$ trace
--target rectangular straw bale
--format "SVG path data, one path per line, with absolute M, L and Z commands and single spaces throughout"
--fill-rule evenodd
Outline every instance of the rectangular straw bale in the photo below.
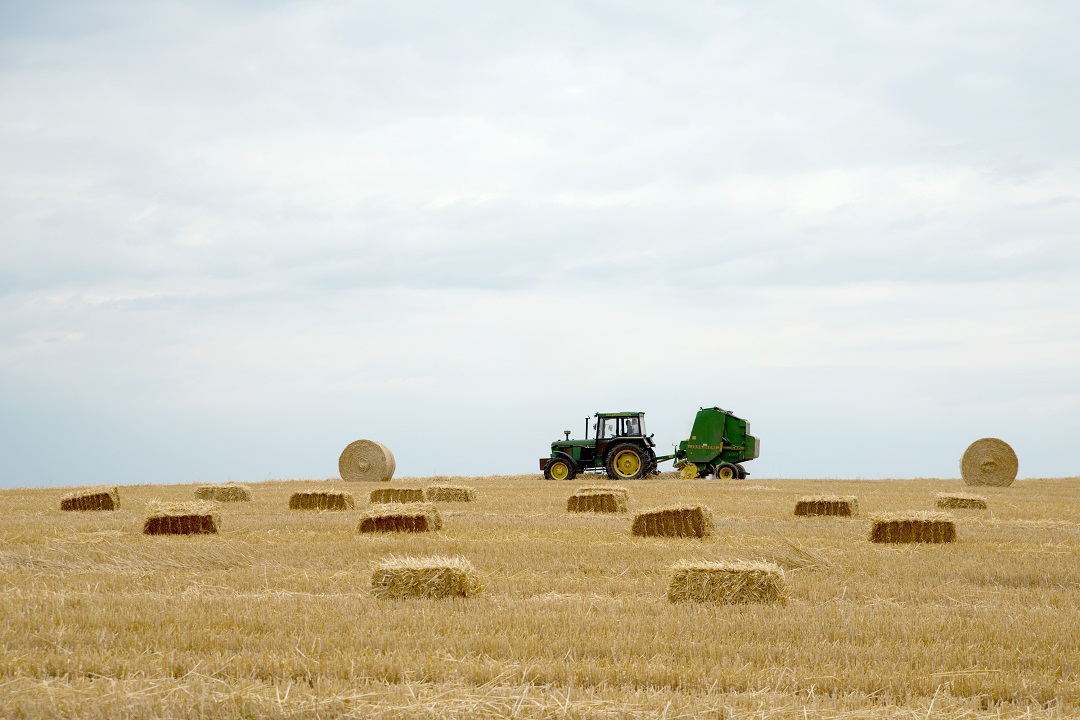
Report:
M 209 534 L 217 533 L 220 525 L 220 516 L 214 513 L 214 505 L 204 501 L 182 503 L 163 503 L 151 502 L 148 507 L 150 514 L 144 521 L 143 533 L 149 535 L 176 535 Z
M 933 512 L 916 512 L 908 514 L 887 514 L 873 518 L 869 540 L 876 543 L 946 543 L 956 541 L 956 525 L 948 514 Z
M 341 511 L 354 508 L 355 504 L 354 497 L 350 493 L 321 491 L 323 492 L 301 492 L 293 493 L 289 502 L 289 508 L 295 510 L 320 510 Z
M 713 520 L 711 510 L 702 506 L 676 506 L 656 509 L 639 513 L 635 518 L 632 525 L 632 534 L 636 536 L 688 537 L 700 538 L 711 534 L 713 529 Z
M 856 515 L 858 511 L 858 502 L 855 496 L 820 495 L 822 496 L 805 496 L 798 499 L 793 513 L 797 516 L 833 516 L 850 517 Z
M 696 562 L 682 561 L 671 567 L 673 573 L 668 591 L 669 602 L 713 602 L 725 604 L 764 603 L 782 602 L 785 598 L 784 573 L 778 565 L 766 562 L 716 562 L 702 561 Z
M 421 488 L 397 487 L 389 487 L 372 490 L 370 493 L 370 503 L 403 503 L 424 502 L 424 490 Z
M 569 497 L 567 503 L 567 511 L 574 512 L 619 513 L 627 511 L 625 495 L 609 490 L 591 490 L 585 491 L 579 490 Z
M 459 485 L 442 484 L 438 485 L 430 485 L 424 491 L 425 500 L 428 502 L 472 502 L 476 500 L 477 494 L 475 488 Z
M 483 586 L 481 578 L 467 559 L 463 557 L 428 556 L 424 557 L 390 557 L 379 562 L 375 567 L 372 577 L 372 592 L 378 599 L 470 597 L 480 592 Z
M 988 509 L 987 500 L 981 496 L 963 493 L 938 493 L 936 496 L 936 507 L 943 509 Z
M 77 490 L 64 496 L 61 500 L 60 507 L 61 511 L 79 511 L 118 510 L 120 505 L 118 487 L 97 487 Z
M 369 507 L 368 511 L 361 516 L 358 528 L 358 533 L 401 532 L 427 532 L 439 530 L 442 526 L 442 520 L 436 506 L 426 503 L 388 503 Z
M 246 486 L 238 484 L 224 484 L 222 485 L 203 485 L 196 488 L 195 493 L 195 497 L 199 500 L 219 502 L 247 502 L 251 500 L 251 495 L 250 491 Z
M 629 492 L 627 488 L 621 486 L 609 485 L 592 485 L 579 487 L 576 492 L 578 493 L 599 492 L 608 492 L 618 494 L 626 501 L 629 499 Z

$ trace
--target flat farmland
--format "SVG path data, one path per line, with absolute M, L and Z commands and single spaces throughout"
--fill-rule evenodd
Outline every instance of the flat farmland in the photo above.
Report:
M 621 484 L 629 490 L 628 514 L 567 513 L 567 497 L 591 478 L 559 483 L 531 475 L 448 479 L 477 489 L 475 503 L 438 503 L 444 526 L 435 533 L 358 534 L 357 525 L 371 489 L 428 485 L 432 478 L 407 478 L 381 484 L 294 480 L 251 483 L 252 501 L 219 504 L 220 533 L 200 536 L 144 536 L 141 531 L 150 503 L 193 500 L 196 485 L 121 486 L 119 511 L 60 512 L 60 498 L 72 488 L 0 490 L 0 717 L 165 718 L 419 717 L 578 718 L 1074 717 L 1080 713 L 1080 478 L 1022 480 L 1007 488 L 967 488 L 957 479 L 865 481 L 803 480 L 688 481 L 668 475 Z M 671 566 L 682 560 L 769 560 L 784 569 L 785 603 L 728 605 L 668 602 Z M 484 590 L 472 598 L 383 600 L 371 594 L 372 565 L 390 556 L 465 556 L 483 578 Z M 988 510 L 949 510 L 958 530 L 955 543 L 886 545 L 868 542 L 871 515 L 933 510 L 936 492 L 976 492 L 987 499 Z M 703 504 L 714 512 L 715 533 L 703 539 L 633 537 L 629 531 L 635 511 L 672 504 Z M 859 513 L 853 518 L 793 516 L 798 497 L 824 494 L 857 496 Z M 357 507 L 341 512 L 289 510 L 291 493 L 322 490 L 353 493 Z

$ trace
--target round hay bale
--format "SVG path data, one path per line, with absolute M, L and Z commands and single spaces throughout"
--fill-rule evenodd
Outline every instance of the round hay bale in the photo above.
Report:
M 339 458 L 339 472 L 342 479 L 346 481 L 390 481 L 396 469 L 396 461 L 391 451 L 383 444 L 372 440 L 362 439 L 349 444 L 343 451 Z
M 960 465 L 962 478 L 967 485 L 976 486 L 994 486 L 1003 487 L 1011 485 L 1016 477 L 1018 469 L 1018 459 L 1012 448 L 1005 442 L 996 438 L 983 438 L 972 443 L 963 454 Z

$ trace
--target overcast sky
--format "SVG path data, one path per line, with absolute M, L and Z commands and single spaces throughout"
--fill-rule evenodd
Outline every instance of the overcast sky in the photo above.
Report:
M 355 438 L 379 439 L 395 451 L 399 476 L 532 473 L 551 442 L 598 410 L 641 410 L 662 451 L 687 436 L 698 407 L 718 405 L 748 419 L 762 443 L 750 477 L 959 477 L 959 456 L 978 437 L 999 436 L 1017 449 L 1021 477 L 1080 475 L 1080 42 L 1080 5 L 1071 2 L 919 1 L 575 2 L 30 2 L 0 0 L 0 487 L 325 477 L 336 475 L 340 450 Z

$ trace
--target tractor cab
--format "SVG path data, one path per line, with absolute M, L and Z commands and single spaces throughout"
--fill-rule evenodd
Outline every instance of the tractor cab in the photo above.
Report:
M 597 413 L 593 426 L 595 434 L 595 444 L 597 456 L 603 457 L 608 446 L 616 440 L 629 439 L 643 441 L 652 446 L 651 438 L 645 437 L 643 413 Z

